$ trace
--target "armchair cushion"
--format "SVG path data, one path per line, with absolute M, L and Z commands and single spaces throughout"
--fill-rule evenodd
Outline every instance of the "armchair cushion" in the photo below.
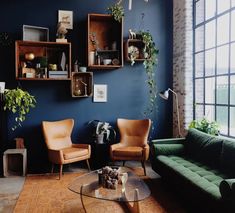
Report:
M 132 146 L 130 147 L 120 147 L 113 150 L 113 154 L 114 156 L 125 157 L 141 157 L 143 154 L 143 148 L 141 147 Z
M 65 160 L 67 160 L 75 158 L 84 156 L 89 154 L 89 150 L 87 149 L 79 148 L 70 147 L 62 149 L 63 153 L 63 156 Z

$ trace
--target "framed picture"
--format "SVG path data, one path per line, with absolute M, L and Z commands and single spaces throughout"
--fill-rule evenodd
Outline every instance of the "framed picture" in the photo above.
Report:
M 58 22 L 62 22 L 68 30 L 69 29 L 73 29 L 73 11 L 71 11 L 59 10 L 58 13 Z
M 93 101 L 96 102 L 107 102 L 107 85 L 105 84 L 94 84 L 94 90 Z

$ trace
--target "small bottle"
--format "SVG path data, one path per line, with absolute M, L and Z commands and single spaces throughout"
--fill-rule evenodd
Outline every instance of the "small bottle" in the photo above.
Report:
M 97 60 L 97 64 L 100 65 L 101 63 L 100 56 L 98 54 Z

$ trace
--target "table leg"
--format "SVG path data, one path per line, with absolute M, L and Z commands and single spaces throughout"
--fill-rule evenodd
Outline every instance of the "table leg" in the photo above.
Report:
M 83 200 L 83 196 L 82 192 L 85 185 L 82 185 L 80 189 L 80 196 L 82 205 L 85 212 L 86 213 L 87 213 Z
M 139 193 L 138 189 L 135 189 L 133 206 L 129 203 L 131 202 L 128 202 L 127 200 L 126 205 L 131 213 L 140 213 L 140 208 L 138 199 L 139 195 Z

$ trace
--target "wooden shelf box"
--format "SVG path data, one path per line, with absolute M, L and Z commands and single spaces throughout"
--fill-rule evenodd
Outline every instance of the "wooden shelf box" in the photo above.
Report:
M 88 97 L 92 96 L 93 78 L 93 73 L 91 72 L 72 72 L 71 85 L 71 91 L 72 97 L 77 98 Z
M 113 19 L 112 15 L 102 14 L 88 14 L 88 21 L 87 54 L 88 67 L 91 69 L 114 69 L 119 68 L 123 66 L 123 20 L 119 22 Z M 111 62 L 108 64 L 104 64 L 103 59 L 111 59 Z
M 70 80 L 71 76 L 71 43 L 42 42 L 26 41 L 16 41 L 15 48 L 15 61 L 16 75 L 16 79 L 21 80 Z M 52 73 L 52 67 L 56 72 Z

